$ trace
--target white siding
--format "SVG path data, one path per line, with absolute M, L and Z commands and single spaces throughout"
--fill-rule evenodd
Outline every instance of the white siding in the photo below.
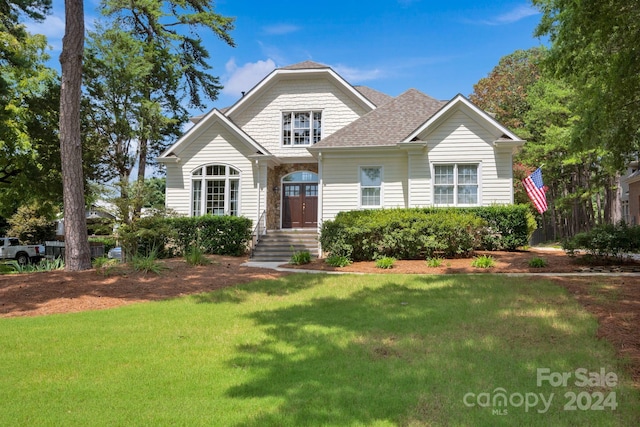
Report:
M 482 205 L 501 204 L 508 204 L 513 202 L 512 189 L 512 161 L 510 149 L 496 150 L 493 143 L 500 135 L 491 133 L 477 122 L 461 108 L 455 111 L 425 137 L 429 143 L 429 153 L 424 165 L 444 163 L 480 163 L 480 195 Z
M 379 166 L 383 167 L 382 176 L 381 202 L 384 208 L 408 207 L 407 158 L 406 153 L 399 150 L 393 150 L 378 154 L 374 153 L 348 153 L 323 155 L 322 167 L 323 189 L 322 221 L 332 220 L 339 211 L 356 210 L 360 208 L 360 183 L 359 179 L 360 167 L 365 166 Z
M 513 203 L 512 184 L 512 161 L 511 148 L 496 149 L 492 143 L 501 135 L 496 134 L 497 130 L 488 130 L 472 118 L 474 114 L 469 114 L 462 108 L 454 111 L 422 138 L 428 140 L 428 149 L 373 151 L 366 153 L 364 149 L 357 151 L 324 153 L 322 159 L 323 194 L 322 221 L 332 220 L 339 211 L 360 209 L 359 171 L 361 166 L 383 166 L 382 205 L 386 208 L 431 206 L 433 202 L 432 191 L 431 168 L 432 164 L 473 163 L 479 164 L 480 176 L 479 188 L 481 205 L 502 204 Z
M 431 202 L 431 180 L 429 164 L 429 158 L 426 149 L 414 152 L 409 151 L 407 154 L 408 158 L 408 172 L 409 194 L 409 207 L 421 207 L 430 206 Z
M 265 178 L 260 176 L 259 169 L 247 156 L 255 153 L 244 144 L 224 126 L 217 122 L 204 130 L 189 143 L 183 145 L 184 149 L 176 154 L 181 160 L 179 164 L 167 163 L 167 181 L 166 202 L 167 206 L 184 215 L 191 215 L 191 177 L 192 171 L 201 166 L 213 163 L 217 163 L 229 165 L 239 170 L 241 174 L 240 203 L 240 214 L 256 221 L 258 213 L 259 180 Z M 264 201 L 260 201 L 261 209 L 264 210 Z
M 296 156 L 311 157 L 306 148 L 290 147 L 283 147 L 281 143 L 282 121 L 282 113 L 288 111 L 322 111 L 322 136 L 326 137 L 355 120 L 367 112 L 350 97 L 337 86 L 326 79 L 317 78 L 308 80 L 296 79 L 283 79 L 267 89 L 247 107 L 231 116 L 232 120 L 249 135 L 268 150 L 272 154 L 281 157 L 289 157 Z

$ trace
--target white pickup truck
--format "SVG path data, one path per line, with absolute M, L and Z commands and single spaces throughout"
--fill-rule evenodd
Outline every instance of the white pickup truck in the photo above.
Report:
M 20 245 L 18 238 L 8 237 L 0 237 L 0 260 L 16 260 L 20 265 L 25 265 L 31 261 L 37 261 L 44 256 L 44 251 L 42 250 L 40 245 Z

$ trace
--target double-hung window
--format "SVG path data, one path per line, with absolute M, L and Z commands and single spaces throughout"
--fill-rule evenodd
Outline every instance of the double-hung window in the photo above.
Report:
M 198 216 L 206 214 L 217 215 L 226 215 L 239 216 L 239 202 L 240 174 L 239 170 L 227 165 L 210 165 L 196 169 L 192 174 L 192 207 L 191 212 L 192 216 Z
M 360 168 L 360 205 L 363 207 L 381 207 L 382 203 L 381 197 L 382 177 L 382 166 L 368 166 Z
M 442 164 L 440 165 L 434 165 L 433 175 L 434 201 L 434 205 L 449 206 L 464 206 L 477 205 L 479 202 L 478 188 L 479 189 L 478 164 Z
M 311 145 L 317 143 L 322 137 L 322 111 L 305 111 L 303 112 L 284 112 L 282 118 L 282 142 L 283 146 L 292 146 Z

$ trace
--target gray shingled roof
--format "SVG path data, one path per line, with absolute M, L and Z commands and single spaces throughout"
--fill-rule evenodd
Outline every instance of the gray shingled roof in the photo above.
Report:
M 392 146 L 402 141 L 444 106 L 447 102 L 436 100 L 415 89 L 409 90 L 358 119 L 352 123 L 318 142 L 313 146 L 319 148 L 336 147 Z
M 331 68 L 326 65 L 321 64 L 313 61 L 304 61 L 302 62 L 283 67 L 279 69 L 285 70 L 289 70 L 310 69 L 314 69 Z
M 378 107 L 394 98 L 391 96 L 371 88 L 364 86 L 354 86 L 355 89 L 363 95 L 370 101 Z

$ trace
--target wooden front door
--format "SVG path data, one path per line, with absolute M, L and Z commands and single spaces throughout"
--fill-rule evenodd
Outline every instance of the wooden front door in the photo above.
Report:
M 313 228 L 317 227 L 318 191 L 318 183 L 287 183 L 283 184 L 282 215 L 282 228 Z

